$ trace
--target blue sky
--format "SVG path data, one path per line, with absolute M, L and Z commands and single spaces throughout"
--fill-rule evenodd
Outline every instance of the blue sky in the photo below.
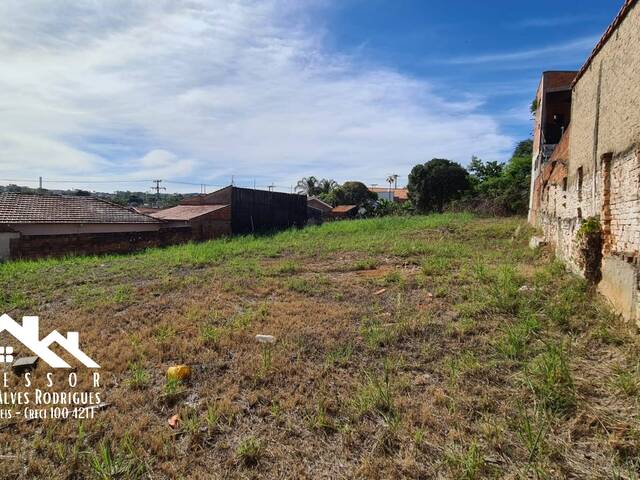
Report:
M 483 103 L 479 110 L 500 119 L 502 131 L 516 138 L 525 138 L 531 134 L 531 123 L 525 114 L 543 70 L 577 70 L 620 8 L 621 1 L 582 0 L 556 1 L 544 0 L 533 2 L 494 0 L 483 2 L 464 0 L 455 2 L 445 1 L 403 0 L 396 2 L 381 0 L 352 0 L 331 5 L 323 22 L 328 33 L 330 46 L 337 51 L 350 51 L 368 61 L 393 67 L 403 73 L 430 81 L 444 98 L 455 100 L 466 95 L 482 97 Z
M 163 178 L 169 191 L 200 191 L 189 183 L 223 186 L 233 178 L 240 185 L 264 187 L 273 184 L 286 191 L 299 177 L 311 175 L 380 184 L 388 174 L 399 173 L 403 181 L 412 165 L 442 156 L 467 164 L 471 156 L 506 161 L 516 142 L 531 135 L 529 106 L 542 70 L 578 68 L 618 10 L 622 1 L 505 1 L 259 0 L 124 1 L 99 2 L 62 0 L 53 2 L 7 0 L 0 5 L 0 18 L 13 18 L 0 32 L 0 89 L 0 184 L 9 179 L 33 184 L 41 174 L 47 187 L 56 188 L 73 186 L 92 190 L 145 189 L 150 178 Z

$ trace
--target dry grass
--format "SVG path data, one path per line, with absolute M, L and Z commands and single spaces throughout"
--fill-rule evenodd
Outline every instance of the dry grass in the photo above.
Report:
M 40 314 L 43 329 L 80 330 L 83 349 L 102 365 L 104 400 L 113 403 L 93 420 L 44 421 L 17 425 L 0 431 L 3 458 L 0 473 L 5 478 L 638 478 L 640 446 L 638 342 L 580 281 L 568 275 L 547 253 L 528 250 L 526 227 L 513 237 L 521 219 L 475 219 L 464 214 L 337 223 L 263 238 L 243 238 L 155 250 L 131 256 L 21 262 L 0 266 L 0 309 L 16 316 Z M 189 383 L 166 382 L 164 372 L 169 365 L 185 362 L 195 367 Z M 278 342 L 269 349 L 253 341 L 256 333 L 276 335 Z M 176 431 L 167 426 L 167 419 L 177 413 L 181 421 Z

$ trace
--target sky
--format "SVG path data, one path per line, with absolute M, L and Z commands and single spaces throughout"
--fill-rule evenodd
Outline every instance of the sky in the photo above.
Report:
M 311 176 L 384 185 L 386 176 L 398 173 L 401 186 L 413 165 L 438 157 L 468 164 L 472 154 L 486 160 L 507 161 L 516 143 L 531 136 L 530 106 L 542 70 L 578 70 L 622 4 L 622 0 L 457 1 L 425 0 L 158 0 L 136 1 L 3 0 L 0 6 L 0 182 L 36 186 L 41 175 L 45 188 L 81 188 L 94 191 L 149 190 L 152 179 L 161 179 L 168 192 L 199 192 L 203 183 L 209 191 L 232 183 L 288 191 L 301 177 Z

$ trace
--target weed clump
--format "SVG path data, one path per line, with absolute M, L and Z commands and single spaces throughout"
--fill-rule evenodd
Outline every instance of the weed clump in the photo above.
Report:
M 521 360 L 525 356 L 531 337 L 540 329 L 540 325 L 537 319 L 534 315 L 528 315 L 513 325 L 505 327 L 503 337 L 497 342 L 496 349 L 499 354 L 510 360 Z
M 95 479 L 106 480 L 123 478 L 135 480 L 143 477 L 147 470 L 146 464 L 140 458 L 136 452 L 131 438 L 127 435 L 123 439 L 115 448 L 110 442 L 104 440 L 99 443 L 96 450 L 88 452 L 89 464 Z
M 264 447 L 262 442 L 254 436 L 250 436 L 240 441 L 236 449 L 236 456 L 241 463 L 248 467 L 253 467 L 258 464 L 264 452 Z
M 543 407 L 554 413 L 561 414 L 569 413 L 576 405 L 575 389 L 572 375 L 567 357 L 567 353 L 562 345 L 556 344 L 549 344 L 546 350 L 533 361 L 528 370 L 530 378 L 529 382 L 532 389 Z
M 387 362 L 385 363 L 382 375 L 366 374 L 366 382 L 358 389 L 352 403 L 356 414 L 360 416 L 372 413 L 376 413 L 380 415 L 384 418 L 391 418 L 398 415 L 395 404 L 390 378 L 390 368 Z
M 149 384 L 150 380 L 150 376 L 147 370 L 144 369 L 140 364 L 136 363 L 129 363 L 129 377 L 126 381 L 127 386 L 132 389 L 136 390 L 141 390 L 147 388 Z

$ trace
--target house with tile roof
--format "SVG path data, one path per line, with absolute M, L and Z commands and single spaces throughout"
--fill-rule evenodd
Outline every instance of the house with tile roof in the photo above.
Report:
M 338 205 L 332 209 L 331 214 L 332 218 L 337 219 L 335 220 L 342 219 L 348 219 L 357 217 L 358 211 L 358 205 Z
M 380 199 L 382 199 L 398 203 L 402 203 L 408 201 L 408 188 L 398 188 L 376 187 L 368 187 L 369 191 L 376 193 Z
M 188 229 L 167 229 L 166 222 L 101 199 L 91 197 L 44 194 L 0 193 L 0 260 L 16 258 L 52 256 L 79 253 L 101 253 L 124 252 L 149 246 L 164 244 L 169 241 L 187 237 L 189 233 Z

